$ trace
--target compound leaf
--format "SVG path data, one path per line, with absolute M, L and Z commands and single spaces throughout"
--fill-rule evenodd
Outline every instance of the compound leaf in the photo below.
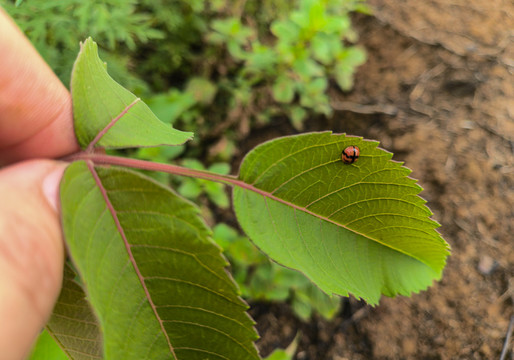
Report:
M 88 299 L 97 316 L 103 338 L 103 358 L 108 359 L 188 359 L 260 359 L 252 342 L 257 338 L 252 321 L 246 312 L 247 306 L 238 296 L 237 287 L 224 269 L 227 263 L 217 246 L 211 241 L 211 233 L 200 218 L 196 207 L 163 186 L 135 172 L 114 167 L 96 167 L 83 161 L 78 161 L 68 166 L 61 185 L 61 196 L 64 232 L 70 254 L 88 294 Z
M 323 132 L 299 135 L 276 139 L 258 146 L 246 156 L 241 166 L 239 178 L 245 185 L 233 188 L 233 201 L 236 214 L 241 226 L 260 249 L 280 264 L 301 271 L 327 293 L 346 296 L 350 293 L 372 304 L 377 304 L 381 294 L 389 296 L 405 295 L 425 289 L 436 279 L 440 278 L 449 252 L 448 245 L 436 230 L 439 224 L 430 219 L 431 213 L 418 193 L 422 190 L 415 180 L 408 177 L 410 170 L 391 160 L 392 154 L 377 147 L 378 143 L 360 138 Z M 360 159 L 352 164 L 345 164 L 341 159 L 342 150 L 351 145 L 360 147 Z
M 95 145 L 106 148 L 146 147 L 164 145 L 180 145 L 192 138 L 192 133 L 179 131 L 160 121 L 152 112 L 146 104 L 141 101 L 133 94 L 112 79 L 108 74 L 105 65 L 98 56 L 97 44 L 90 37 L 82 45 L 73 69 L 71 84 L 75 133 L 81 147 L 85 148 L 94 141 L 98 141 Z

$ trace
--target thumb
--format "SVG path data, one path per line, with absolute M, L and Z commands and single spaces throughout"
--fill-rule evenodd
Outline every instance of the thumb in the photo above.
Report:
M 0 351 L 3 359 L 21 359 L 28 354 L 33 342 L 50 316 L 61 287 L 64 255 L 61 227 L 58 212 L 58 186 L 66 164 L 49 160 L 33 160 L 17 164 L 0 170 L 0 317 L 2 324 L 0 328 Z

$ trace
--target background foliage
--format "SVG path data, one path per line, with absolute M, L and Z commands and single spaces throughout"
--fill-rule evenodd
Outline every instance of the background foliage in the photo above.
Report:
M 303 119 L 310 113 L 330 114 L 331 110 L 325 93 L 332 79 L 343 90 L 351 89 L 354 69 L 365 60 L 363 50 L 350 44 L 358 38 L 350 23 L 349 11 L 366 11 L 361 0 L 236 1 L 220 0 L 171 1 L 167 0 L 95 0 L 86 2 L 77 0 L 24 1 L 17 5 L 13 1 L 0 0 L 2 4 L 28 36 L 41 54 L 65 84 L 69 84 L 70 73 L 79 42 L 91 35 L 102 46 L 100 55 L 109 65 L 109 73 L 123 85 L 160 109 L 164 121 L 173 122 L 180 118 L 186 125 L 185 130 L 200 130 L 200 134 L 212 136 L 212 130 L 220 123 L 229 122 L 221 128 L 233 127 L 234 123 L 242 120 L 266 122 L 274 116 L 288 116 L 296 128 L 301 128 Z

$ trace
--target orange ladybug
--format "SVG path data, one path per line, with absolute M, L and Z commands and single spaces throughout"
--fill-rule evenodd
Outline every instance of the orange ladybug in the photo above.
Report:
M 344 149 L 341 156 L 342 157 L 342 161 L 346 164 L 351 164 L 357 161 L 359 157 L 360 153 L 360 149 L 356 146 L 349 146 Z

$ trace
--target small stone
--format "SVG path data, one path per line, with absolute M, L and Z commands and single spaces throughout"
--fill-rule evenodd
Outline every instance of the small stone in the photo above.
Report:
M 498 265 L 498 264 L 494 259 L 489 256 L 485 255 L 482 255 L 480 259 L 478 264 L 478 268 L 479 272 L 483 275 L 489 275 L 495 270 Z

